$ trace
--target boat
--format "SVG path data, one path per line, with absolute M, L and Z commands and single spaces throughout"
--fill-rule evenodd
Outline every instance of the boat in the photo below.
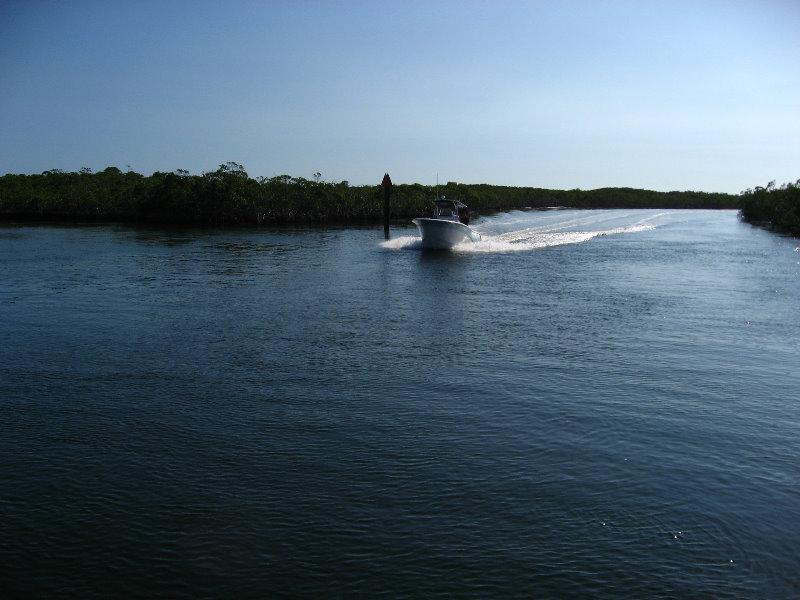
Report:
M 433 218 L 414 218 L 413 222 L 419 230 L 422 238 L 422 248 L 443 249 L 451 248 L 457 244 L 465 242 L 476 242 L 481 240 L 481 236 L 468 226 L 469 220 L 468 207 L 460 201 L 448 199 L 443 196 L 431 201 L 434 205 Z

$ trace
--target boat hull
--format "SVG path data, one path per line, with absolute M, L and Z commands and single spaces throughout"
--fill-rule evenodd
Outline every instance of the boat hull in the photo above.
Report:
M 457 221 L 451 221 L 442 219 L 422 218 L 416 218 L 412 220 L 419 230 L 422 238 L 422 248 L 441 249 L 451 248 L 459 243 L 468 242 L 476 242 L 481 240 L 481 236 L 467 226 Z

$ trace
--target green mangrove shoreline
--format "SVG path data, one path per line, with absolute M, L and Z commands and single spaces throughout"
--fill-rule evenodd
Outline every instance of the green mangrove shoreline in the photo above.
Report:
M 323 181 L 318 173 L 312 180 L 286 175 L 251 178 L 240 164 L 228 162 L 213 171 L 194 176 L 183 170 L 156 172 L 149 176 L 112 167 L 95 173 L 88 169 L 70 173 L 55 169 L 36 175 L 6 174 L 0 178 L 0 219 L 7 221 L 108 222 L 202 226 L 318 224 L 377 224 L 383 221 L 383 189 L 379 186 L 352 186 L 346 181 L 336 183 Z M 463 200 L 476 215 L 515 209 L 555 207 L 588 208 L 673 208 L 740 209 L 744 218 L 754 222 L 768 221 L 778 229 L 800 234 L 797 182 L 777 188 L 772 184 L 736 195 L 687 191 L 661 192 L 627 188 L 557 190 L 450 182 L 437 187 L 418 184 L 393 185 L 391 197 L 391 216 L 393 220 L 404 220 L 430 214 L 430 199 L 437 194 Z
M 740 213 L 743 220 L 756 224 L 762 224 L 779 232 L 800 237 L 800 179 L 793 183 L 786 183 L 777 188 L 774 181 L 769 183 L 766 187 L 758 187 L 742 192 L 740 202 Z

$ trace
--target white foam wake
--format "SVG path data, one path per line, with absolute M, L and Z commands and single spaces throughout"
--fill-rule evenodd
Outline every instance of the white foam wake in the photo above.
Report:
M 456 245 L 452 250 L 460 252 L 483 253 L 521 252 L 562 245 L 581 243 L 600 236 L 639 232 L 654 229 L 653 225 L 637 225 L 639 226 L 617 228 L 603 231 L 545 232 L 538 231 L 532 229 L 510 232 L 496 236 L 485 235 L 480 242 L 466 242 Z M 417 250 L 422 249 L 421 238 L 414 236 L 402 236 L 379 243 L 384 248 L 394 250 Z
M 482 237 L 482 241 L 457 244 L 452 251 L 468 253 L 491 253 L 522 252 L 563 245 L 583 243 L 596 237 L 635 233 L 656 229 L 653 221 L 671 214 L 662 212 L 650 212 L 644 215 L 639 211 L 587 211 L 570 210 L 547 212 L 523 212 L 517 211 L 484 220 L 473 227 Z M 380 243 L 382 247 L 395 250 L 422 250 L 421 237 L 409 235 L 390 239 Z M 534 225 L 518 229 L 520 225 Z
M 399 237 L 393 238 L 380 242 L 380 246 L 384 248 L 395 250 L 418 249 L 422 248 L 420 236 L 401 236 Z

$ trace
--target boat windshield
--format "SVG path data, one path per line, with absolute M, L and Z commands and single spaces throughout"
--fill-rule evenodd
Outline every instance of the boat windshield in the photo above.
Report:
M 434 218 L 440 218 L 445 220 L 458 221 L 460 216 L 459 213 L 460 209 L 466 210 L 467 206 L 460 202 L 460 201 L 447 199 L 443 196 L 432 201 L 434 204 Z

